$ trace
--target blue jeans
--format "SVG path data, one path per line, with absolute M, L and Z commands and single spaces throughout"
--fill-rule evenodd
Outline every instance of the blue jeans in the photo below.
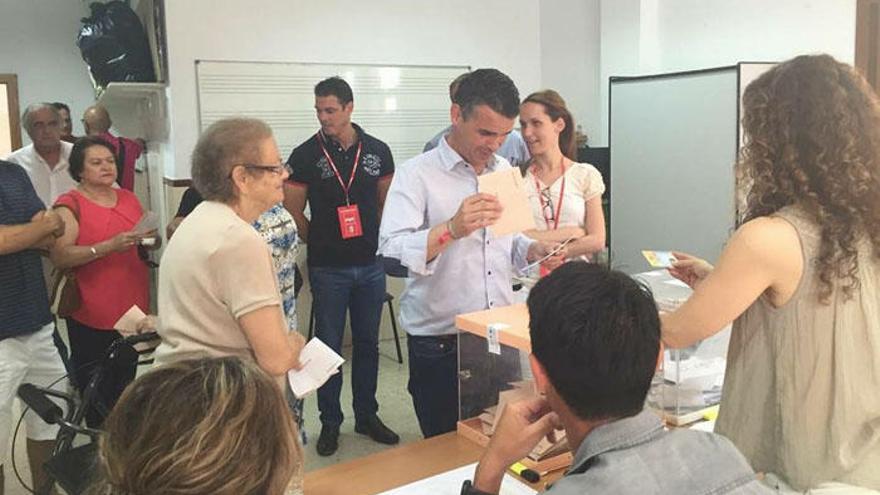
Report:
M 408 390 L 412 398 L 414 407 L 423 436 L 427 438 L 455 430 L 459 415 L 458 392 L 458 348 L 456 335 L 440 336 L 418 336 L 408 335 L 409 375 Z
M 377 385 L 378 365 L 378 331 L 386 289 L 385 274 L 381 264 L 377 262 L 371 265 L 340 267 L 311 266 L 309 272 L 316 322 L 316 336 L 340 355 L 345 327 L 346 311 L 350 313 L 353 349 L 352 364 L 352 379 L 353 407 L 356 419 L 366 419 L 378 412 L 378 404 L 375 397 Z M 341 424 L 344 418 L 340 405 L 340 395 L 342 384 L 342 372 L 333 376 L 317 391 L 321 425 L 336 426 Z

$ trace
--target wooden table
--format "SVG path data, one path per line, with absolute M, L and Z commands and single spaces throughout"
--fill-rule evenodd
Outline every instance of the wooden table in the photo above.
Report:
M 304 491 L 311 495 L 371 495 L 389 490 L 478 461 L 483 449 L 471 441 L 453 432 L 424 440 L 414 442 L 374 454 L 306 473 Z M 528 484 L 537 490 L 542 490 L 545 482 L 543 478 L 538 484 Z M 562 473 L 552 473 L 547 479 L 557 479 Z

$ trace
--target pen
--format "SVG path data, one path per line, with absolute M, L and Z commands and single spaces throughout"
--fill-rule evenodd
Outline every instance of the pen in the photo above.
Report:
M 540 479 L 540 474 L 533 470 L 528 468 L 520 462 L 517 462 L 510 466 L 510 470 L 527 481 L 531 483 L 537 483 Z

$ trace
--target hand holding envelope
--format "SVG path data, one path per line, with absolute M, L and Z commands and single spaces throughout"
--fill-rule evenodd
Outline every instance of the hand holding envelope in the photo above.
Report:
M 478 177 L 479 190 L 481 194 L 487 194 L 496 197 L 502 208 L 499 218 L 494 223 L 490 224 L 489 228 L 494 236 L 498 237 L 521 232 L 536 228 L 521 172 L 516 168 L 506 168 L 494 172 L 482 175 Z
M 113 327 L 125 337 L 150 331 L 155 331 L 158 323 L 154 316 L 145 314 L 137 305 L 133 305 L 127 312 L 123 314 Z

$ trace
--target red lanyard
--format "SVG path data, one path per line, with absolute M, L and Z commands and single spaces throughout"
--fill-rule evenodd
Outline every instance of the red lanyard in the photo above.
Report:
M 352 167 L 351 173 L 347 185 L 343 181 L 340 173 L 325 146 L 323 136 L 318 132 L 317 136 L 321 149 L 336 177 L 344 193 L 345 197 L 346 205 L 350 205 L 350 199 L 349 195 L 355 176 L 361 154 L 363 141 L 359 140 L 358 146 Z
M 546 204 L 541 193 L 541 189 L 540 184 L 533 170 L 533 177 L 541 206 L 542 214 L 544 217 L 547 228 L 551 230 L 551 221 L 553 221 L 552 231 L 558 228 L 562 205 L 564 197 L 565 187 L 565 160 L 563 156 L 562 161 L 562 179 L 559 197 L 554 218 L 548 218 L 546 214 L 546 210 L 549 205 L 551 213 L 553 211 L 552 204 L 552 198 L 550 195 L 550 187 L 547 188 L 548 195 Z

